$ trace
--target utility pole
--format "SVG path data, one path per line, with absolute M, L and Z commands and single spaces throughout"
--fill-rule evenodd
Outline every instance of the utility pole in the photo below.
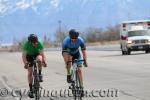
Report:
M 127 16 L 128 20 L 131 20 L 131 13 L 129 12 L 128 11 Z
M 58 21 L 59 27 L 59 32 L 61 35 L 61 22 L 62 24 L 61 20 Z

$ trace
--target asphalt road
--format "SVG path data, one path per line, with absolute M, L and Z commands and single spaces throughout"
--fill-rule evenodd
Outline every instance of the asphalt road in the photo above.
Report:
M 86 53 L 88 53 L 88 60 L 89 68 L 83 68 L 84 81 L 84 85 L 86 92 L 86 97 L 83 98 L 83 100 L 149 100 L 150 98 L 150 54 L 146 54 L 143 52 L 136 52 L 131 54 L 133 55 L 122 56 L 120 51 L 96 51 L 90 50 Z M 34 100 L 27 97 L 26 93 L 28 89 L 27 76 L 26 78 L 27 72 L 23 67 L 23 64 L 21 58 L 21 53 L 4 53 L 6 52 L 0 53 L 0 100 Z M 66 72 L 63 60 L 60 51 L 46 51 L 46 55 L 48 67 L 43 69 L 44 81 L 41 85 L 42 86 L 41 95 L 42 96 L 41 100 L 73 100 L 70 92 L 68 89 L 69 84 L 66 83 Z M 15 90 L 17 90 L 21 90 L 21 94 Z

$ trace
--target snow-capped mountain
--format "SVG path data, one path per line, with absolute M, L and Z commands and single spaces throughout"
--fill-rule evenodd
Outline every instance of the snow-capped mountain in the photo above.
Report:
M 100 27 L 105 28 L 111 25 L 114 25 L 119 23 L 124 20 L 133 19 L 146 19 L 150 18 L 150 1 L 148 0 L 142 0 L 144 1 L 138 0 L 0 0 L 0 36 L 4 42 L 6 42 L 12 40 L 14 36 L 15 37 L 21 38 L 21 37 L 25 36 L 30 33 L 36 33 L 40 36 L 42 36 L 42 34 L 47 34 L 51 36 L 55 31 L 58 26 L 58 21 L 61 20 L 61 24 L 66 27 L 69 28 L 76 28 L 80 30 L 83 30 L 88 27 Z

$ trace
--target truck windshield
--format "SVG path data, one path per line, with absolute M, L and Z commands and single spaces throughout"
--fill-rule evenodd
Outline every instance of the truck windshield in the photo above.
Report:
M 139 36 L 150 36 L 150 31 L 146 30 L 139 30 L 135 31 L 129 31 L 128 33 L 128 37 Z

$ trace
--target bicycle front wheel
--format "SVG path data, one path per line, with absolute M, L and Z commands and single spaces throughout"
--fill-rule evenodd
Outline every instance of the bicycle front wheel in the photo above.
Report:
M 35 93 L 35 100 L 40 100 L 40 95 L 39 90 L 36 90 Z
M 81 84 L 81 80 L 76 70 L 76 90 L 75 88 L 76 93 L 76 97 L 77 99 L 75 100 L 82 100 L 82 91 Z
M 40 100 L 40 95 L 39 88 L 40 86 L 39 79 L 38 75 L 35 75 L 34 79 L 34 83 L 33 87 L 35 96 L 35 100 Z

